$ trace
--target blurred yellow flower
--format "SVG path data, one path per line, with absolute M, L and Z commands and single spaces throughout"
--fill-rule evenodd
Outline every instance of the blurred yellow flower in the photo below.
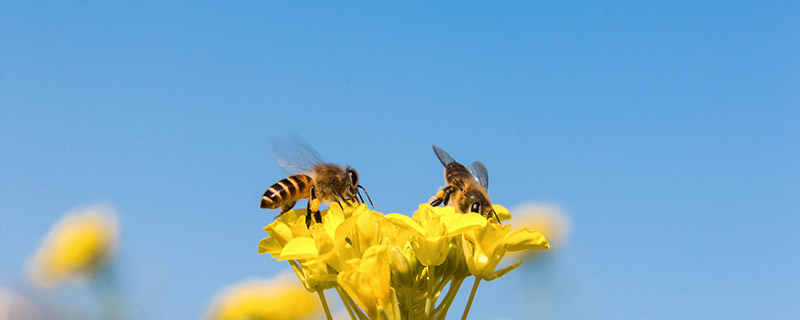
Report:
M 69 213 L 51 229 L 49 233 L 44 239 L 29 265 L 29 274 L 34 283 L 41 286 L 48 287 L 61 281 L 84 278 L 92 275 L 110 261 L 116 249 L 118 233 L 116 216 L 112 210 L 104 207 L 93 207 L 85 210 Z
M 546 237 L 553 250 L 559 250 L 565 247 L 569 239 L 570 229 L 570 225 L 569 220 L 561 209 L 553 205 L 537 203 L 526 203 L 514 208 L 514 227 L 517 228 L 521 227 L 539 231 Z M 532 257 L 539 254 L 541 251 L 526 251 L 520 254 L 525 257 Z
M 225 289 L 215 300 L 207 314 L 206 319 L 211 320 L 284 320 L 307 319 L 314 317 L 319 313 L 319 305 L 315 300 L 314 296 L 309 293 L 301 286 L 292 281 L 288 276 L 280 276 L 269 280 L 257 279 L 240 282 Z

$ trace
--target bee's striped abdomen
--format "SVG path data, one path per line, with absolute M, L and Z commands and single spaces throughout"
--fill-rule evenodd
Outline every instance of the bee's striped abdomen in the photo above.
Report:
M 302 174 L 298 175 L 294 175 L 281 180 L 274 184 L 262 195 L 261 208 L 274 209 L 297 201 L 304 198 L 308 198 L 313 181 L 310 176 Z
M 445 179 L 448 185 L 452 185 L 457 187 L 463 190 L 465 182 L 473 179 L 472 175 L 468 169 L 463 165 L 457 162 L 452 162 L 445 165 Z

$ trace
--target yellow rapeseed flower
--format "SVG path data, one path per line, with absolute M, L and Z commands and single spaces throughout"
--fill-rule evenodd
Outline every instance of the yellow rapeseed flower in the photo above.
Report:
M 426 266 L 442 264 L 447 256 L 450 244 L 450 238 L 461 234 L 469 230 L 487 225 L 487 219 L 476 213 L 456 213 L 454 207 L 433 207 L 427 204 L 421 204 L 412 219 L 402 214 L 392 214 L 386 215 L 386 219 L 401 228 L 411 231 L 415 241 L 410 242 L 421 264 Z
M 44 239 L 29 265 L 29 274 L 34 283 L 47 287 L 61 281 L 88 277 L 107 264 L 115 252 L 118 234 L 117 221 L 114 213 L 108 208 L 94 207 L 82 211 L 69 213 L 51 229 L 49 233 Z
M 321 212 L 322 223 L 313 223 L 309 226 L 305 223 L 306 209 L 298 209 L 285 212 L 275 221 L 264 228 L 270 237 L 262 239 L 259 244 L 259 254 L 268 253 L 279 261 L 290 261 L 299 278 L 310 292 L 330 288 L 335 284 L 337 273 L 347 270 L 350 266 L 345 262 L 351 259 L 360 258 L 365 250 L 377 243 L 379 239 L 377 227 L 382 214 L 369 210 L 366 205 L 355 205 L 348 203 L 336 204 Z
M 337 281 L 346 292 L 354 299 L 357 304 L 363 308 L 366 313 L 370 318 L 377 318 L 379 313 L 379 308 L 388 315 L 392 314 L 390 278 L 389 246 L 383 245 L 377 245 L 367 249 L 362 258 L 347 261 L 352 267 L 347 271 L 338 274 Z
M 288 261 L 307 290 L 317 293 L 323 306 L 327 305 L 324 290 L 333 288 L 339 295 L 351 319 L 444 319 L 464 279 L 473 274 L 480 280 L 493 280 L 512 270 L 517 264 L 495 271 L 500 260 L 506 252 L 548 248 L 547 242 L 540 233 L 526 229 L 510 231 L 510 225 L 500 225 L 476 213 L 458 213 L 451 207 L 434 207 L 422 203 L 412 217 L 395 213 L 385 215 L 371 210 L 364 204 L 335 203 L 321 213 L 322 222 L 305 225 L 306 209 L 290 210 L 263 229 L 270 235 L 259 242 L 259 254 L 268 253 L 278 261 Z M 494 208 L 501 221 L 511 220 L 511 214 L 503 207 L 495 204 Z
M 215 300 L 206 316 L 207 320 L 287 320 L 308 319 L 319 314 L 319 305 L 315 300 L 314 296 L 307 292 L 303 287 L 291 282 L 288 276 L 280 276 L 270 280 L 257 279 L 240 282 L 225 289 Z
M 491 278 L 495 272 L 495 269 L 506 252 L 513 252 L 534 249 L 545 249 L 549 248 L 547 241 L 541 233 L 523 228 L 510 233 L 510 225 L 487 224 L 485 227 L 472 230 L 463 234 L 464 244 L 463 248 L 467 264 L 471 274 L 477 277 L 487 279 Z

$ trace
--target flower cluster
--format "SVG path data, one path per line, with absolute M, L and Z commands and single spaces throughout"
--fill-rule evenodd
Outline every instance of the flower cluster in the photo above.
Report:
M 307 210 L 301 209 L 288 211 L 263 229 L 270 235 L 259 242 L 259 254 L 268 253 L 279 261 L 288 261 L 305 288 L 311 292 L 317 292 L 330 319 L 323 290 L 334 289 L 339 295 L 352 319 L 444 319 L 463 281 L 470 276 L 476 277 L 468 305 L 469 309 L 479 282 L 494 280 L 519 266 L 521 261 L 497 270 L 498 265 L 506 253 L 535 249 L 548 249 L 549 245 L 541 233 L 527 229 L 521 229 L 511 232 L 508 224 L 502 225 L 475 213 L 456 213 L 453 207 L 434 207 L 422 203 L 412 217 L 395 213 L 386 215 L 369 210 L 367 206 L 348 203 L 332 203 L 329 209 L 322 211 L 322 223 L 306 224 Z M 510 220 L 509 211 L 496 204 L 494 208 L 501 220 Z

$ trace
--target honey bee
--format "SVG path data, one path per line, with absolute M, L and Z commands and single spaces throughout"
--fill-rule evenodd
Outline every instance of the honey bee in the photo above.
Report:
M 444 173 L 446 186 L 439 190 L 436 195 L 430 200 L 430 205 L 434 206 L 443 205 L 452 205 L 457 211 L 462 213 L 473 212 L 480 214 L 488 219 L 493 215 L 497 222 L 501 222 L 492 206 L 487 192 L 488 186 L 488 172 L 485 166 L 479 161 L 473 162 L 469 169 L 462 164 L 454 160 L 446 151 L 433 144 L 433 149 L 437 157 L 445 168 Z
M 271 139 L 269 146 L 272 155 L 280 167 L 292 175 L 279 181 L 268 188 L 262 197 L 260 207 L 266 209 L 282 208 L 279 215 L 293 208 L 297 201 L 308 198 L 307 206 L 308 212 L 305 223 L 310 224 L 312 214 L 316 223 L 321 223 L 321 216 L 319 210 L 320 204 L 335 201 L 354 201 L 359 204 L 364 202 L 358 189 L 363 189 L 371 205 L 372 201 L 364 187 L 359 184 L 359 177 L 357 171 L 349 166 L 344 168 L 336 164 L 324 162 L 317 152 L 303 139 L 299 137 L 293 136 L 289 140 L 276 137 Z

